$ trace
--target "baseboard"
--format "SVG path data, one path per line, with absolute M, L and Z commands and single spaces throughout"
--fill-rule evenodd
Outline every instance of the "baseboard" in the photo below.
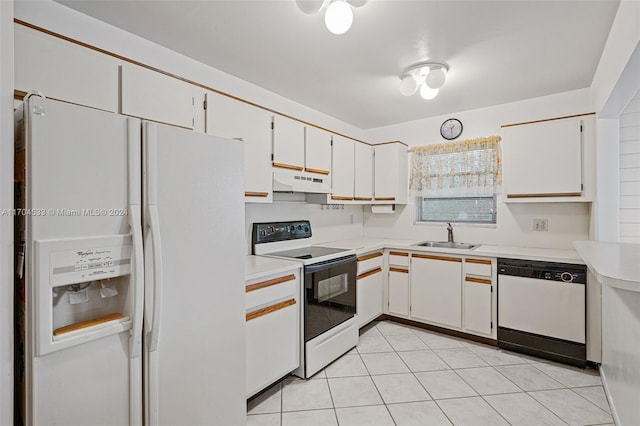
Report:
M 496 347 L 498 346 L 497 340 L 492 339 L 463 332 L 433 325 L 419 322 L 386 314 L 383 314 L 374 320 L 376 321 L 382 321 L 387 320 L 411 326 L 452 336 Z
M 621 423 L 616 410 L 614 402 L 611 396 L 607 382 L 606 375 L 606 371 L 605 366 L 601 364 L 599 369 L 600 375 L 604 390 L 611 412 L 615 425 L 621 425 Z

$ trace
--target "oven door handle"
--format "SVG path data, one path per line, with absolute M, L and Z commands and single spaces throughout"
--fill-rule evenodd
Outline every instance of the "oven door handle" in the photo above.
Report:
M 355 254 L 350 256 L 346 257 L 310 265 L 306 265 L 304 269 L 305 274 L 318 272 L 327 269 L 341 266 L 352 262 L 356 263 L 356 258 Z

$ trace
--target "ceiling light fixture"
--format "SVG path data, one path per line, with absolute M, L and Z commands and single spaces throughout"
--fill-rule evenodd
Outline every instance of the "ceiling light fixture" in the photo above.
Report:
M 353 21 L 353 7 L 360 7 L 367 3 L 367 0 L 296 0 L 296 4 L 301 11 L 306 14 L 317 14 L 321 9 L 325 8 L 325 24 L 328 30 L 334 34 L 343 34 L 349 30 Z
M 420 96 L 428 101 L 435 98 L 445 83 L 449 68 L 448 64 L 432 62 L 420 62 L 405 69 L 400 76 L 400 92 L 405 96 L 412 96 L 419 88 Z

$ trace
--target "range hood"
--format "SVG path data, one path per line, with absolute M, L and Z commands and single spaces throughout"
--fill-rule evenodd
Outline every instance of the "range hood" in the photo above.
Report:
M 294 171 L 290 172 L 274 171 L 273 174 L 273 192 L 289 192 L 312 193 L 317 193 L 326 194 L 331 193 L 331 184 L 330 177 L 326 175 L 320 175 L 311 173 L 299 172 Z

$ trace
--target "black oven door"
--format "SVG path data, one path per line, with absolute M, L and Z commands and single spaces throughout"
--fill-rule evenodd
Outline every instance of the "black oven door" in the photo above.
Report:
M 350 256 L 305 266 L 305 277 L 304 281 L 305 291 L 304 321 L 305 341 L 308 341 L 354 316 L 356 312 L 356 278 L 357 266 L 356 255 Z

